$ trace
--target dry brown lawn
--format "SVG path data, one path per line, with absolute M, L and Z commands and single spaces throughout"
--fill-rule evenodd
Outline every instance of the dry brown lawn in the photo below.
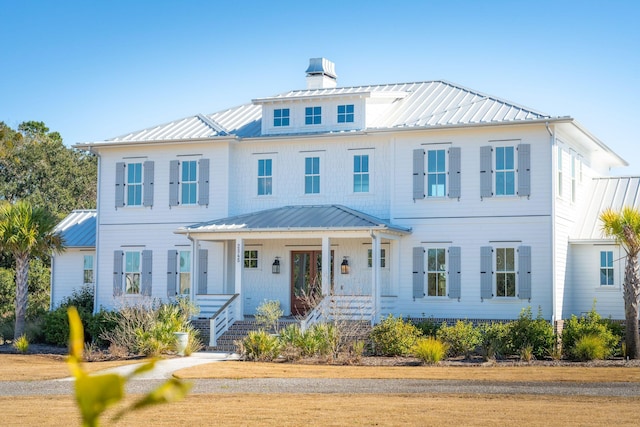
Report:
M 515 395 L 415 394 L 230 394 L 192 395 L 182 402 L 159 406 L 127 415 L 116 426 L 209 426 L 213 425 L 236 426 L 419 426 L 486 426 L 507 425 L 546 426 L 554 425 L 571 426 L 637 426 L 639 398 L 584 397 Z M 0 405 L 3 409 L 2 424 L 6 426 L 36 425 L 41 426 L 60 426 L 79 425 L 79 416 L 70 396 L 45 396 L 41 397 L 0 397 Z

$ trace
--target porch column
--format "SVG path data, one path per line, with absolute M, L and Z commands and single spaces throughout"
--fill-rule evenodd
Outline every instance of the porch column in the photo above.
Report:
M 381 275 L 380 268 L 380 252 L 381 248 L 380 241 L 380 237 L 375 235 L 374 233 L 371 233 L 372 243 L 372 299 L 373 323 L 378 323 L 381 300 L 381 288 L 380 279 Z
M 331 265 L 331 261 L 330 238 L 327 236 L 322 236 L 322 267 L 321 277 L 322 295 L 325 296 L 330 294 L 331 290 L 330 285 L 331 287 L 330 281 L 331 273 L 330 269 Z
M 244 240 L 241 238 L 237 238 L 235 241 L 236 245 L 235 262 L 235 286 L 234 293 L 239 294 L 240 301 L 239 304 L 239 318 L 242 319 L 244 315 L 244 301 L 242 293 L 242 279 L 243 267 L 244 245 Z

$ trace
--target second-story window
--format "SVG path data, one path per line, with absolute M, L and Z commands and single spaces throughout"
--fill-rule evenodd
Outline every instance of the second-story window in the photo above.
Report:
M 305 107 L 305 125 L 312 125 L 321 124 L 321 119 L 322 109 L 319 105 L 315 107 Z
M 369 192 L 369 155 L 354 155 L 354 162 L 353 191 L 356 193 L 364 193 Z
M 181 204 L 197 204 L 197 161 L 193 160 L 194 161 L 185 161 L 181 162 L 182 171 L 181 172 Z
M 354 104 L 348 104 L 346 105 L 338 105 L 337 110 L 337 123 L 350 123 L 354 122 Z
M 446 177 L 445 154 L 445 149 L 440 150 L 429 150 L 427 154 L 428 159 L 427 162 L 427 182 L 428 184 L 427 197 L 445 197 Z
M 258 159 L 258 195 L 272 195 L 272 159 Z
M 142 206 L 142 163 L 128 163 L 127 166 L 127 206 Z
M 282 127 L 289 126 L 290 124 L 290 109 L 286 108 L 282 109 L 275 109 L 274 112 L 274 127 Z
M 514 146 L 508 146 L 506 147 L 496 147 L 496 164 L 495 179 L 496 195 L 515 195 L 515 171 Z
M 306 157 L 305 160 L 305 194 L 316 194 L 320 193 L 320 157 Z

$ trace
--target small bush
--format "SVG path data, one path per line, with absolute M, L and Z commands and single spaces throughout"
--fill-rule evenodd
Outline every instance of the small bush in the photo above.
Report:
M 437 332 L 441 325 L 433 320 L 431 319 L 422 320 L 417 322 L 412 320 L 411 321 L 412 324 L 422 332 L 422 336 L 429 337 L 436 337 Z
M 598 335 L 592 335 L 585 335 L 579 338 L 575 344 L 572 353 L 574 358 L 580 361 L 585 361 L 605 359 L 610 354 L 610 349 L 606 347 L 605 343 L 602 337 Z
M 266 300 L 257 307 L 255 316 L 256 322 L 259 326 L 265 328 L 271 332 L 275 333 L 278 328 L 278 320 L 284 313 L 281 307 L 280 301 L 276 300 Z
M 271 361 L 275 359 L 279 356 L 281 347 L 278 337 L 274 336 L 263 330 L 249 332 L 248 336 L 241 342 L 241 352 L 248 360 L 257 361 Z
M 13 346 L 18 352 L 22 354 L 26 354 L 28 351 L 29 346 L 29 342 L 26 336 L 27 335 L 23 335 L 14 341 Z
M 437 333 L 437 338 L 444 342 L 448 348 L 448 354 L 452 356 L 458 356 L 463 355 L 468 358 L 480 343 L 481 339 L 480 330 L 474 327 L 472 323 L 467 321 L 458 320 L 454 326 L 448 326 L 444 321 Z
M 426 364 L 434 364 L 439 362 L 444 359 L 447 353 L 447 345 L 435 338 L 431 337 L 418 339 L 411 352 L 416 357 Z
M 406 322 L 400 317 L 395 317 L 390 315 L 372 329 L 371 336 L 376 354 L 387 356 L 400 356 L 410 354 L 412 348 L 421 334 L 420 330 L 410 323 Z
M 494 322 L 479 324 L 480 339 L 480 343 L 479 347 L 480 353 L 485 360 L 501 359 L 508 355 L 509 349 L 509 345 L 510 323 L 505 323 Z
M 541 359 L 551 354 L 555 341 L 553 325 L 542 317 L 541 309 L 539 309 L 537 317 L 533 320 L 531 306 L 521 310 L 518 319 L 510 323 L 510 331 L 509 335 L 510 345 L 510 349 L 513 354 L 519 354 L 530 346 L 533 354 L 536 358 Z
M 520 348 L 519 353 L 520 360 L 525 362 L 529 362 L 535 359 L 534 355 L 533 346 L 531 345 L 527 345 L 527 346 Z
M 566 356 L 573 359 L 580 359 L 580 355 L 576 353 L 578 341 L 582 338 L 588 336 L 592 336 L 599 337 L 606 351 L 602 358 L 606 358 L 610 356 L 620 341 L 620 337 L 614 334 L 609 326 L 611 322 L 603 321 L 594 306 L 585 316 L 578 317 L 574 315 L 565 322 L 562 335 L 562 340 L 563 350 Z

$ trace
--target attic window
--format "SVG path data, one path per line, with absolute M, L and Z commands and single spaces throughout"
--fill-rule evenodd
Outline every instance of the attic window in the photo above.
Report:
M 310 125 L 321 124 L 321 115 L 322 109 L 319 105 L 315 107 L 306 107 L 305 110 L 305 125 Z
M 354 104 L 349 104 L 347 105 L 338 105 L 337 110 L 337 123 L 350 123 L 354 122 Z
M 275 109 L 274 112 L 274 127 L 280 127 L 289 126 L 290 122 L 290 109 L 286 108 L 282 109 Z

